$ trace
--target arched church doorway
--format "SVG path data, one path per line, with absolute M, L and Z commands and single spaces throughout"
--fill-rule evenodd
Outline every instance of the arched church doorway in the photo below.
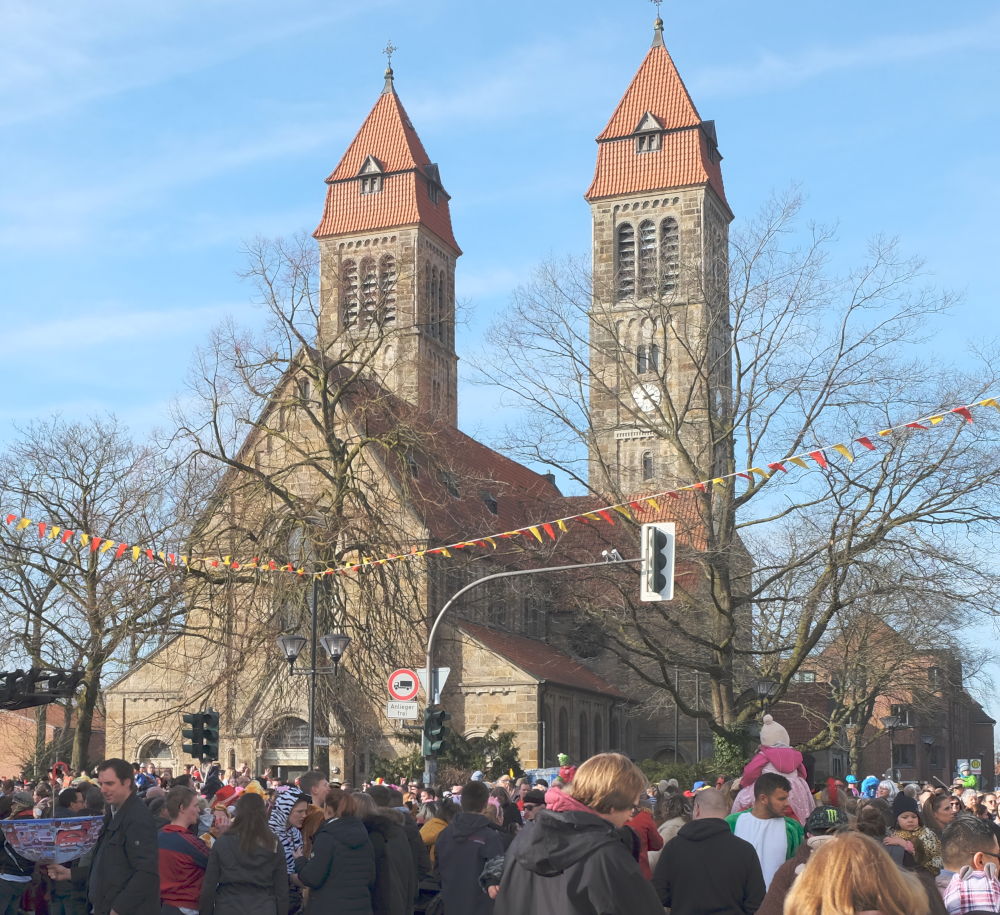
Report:
M 305 772 L 308 765 L 308 746 L 309 730 L 307 721 L 295 716 L 284 716 L 273 722 L 265 731 L 261 740 L 259 758 L 259 770 L 268 768 L 286 778 L 291 779 Z

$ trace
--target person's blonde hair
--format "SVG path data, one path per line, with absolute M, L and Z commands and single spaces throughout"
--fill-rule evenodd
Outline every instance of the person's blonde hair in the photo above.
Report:
M 872 839 L 857 832 L 844 832 L 824 844 L 811 854 L 802 872 L 787 895 L 784 905 L 784 915 L 853 915 L 860 911 L 875 910 L 884 915 L 929 915 L 929 902 L 926 894 L 916 877 L 899 869 L 884 848 Z
M 599 813 L 606 814 L 613 810 L 624 811 L 635 805 L 636 799 L 648 786 L 648 781 L 640 769 L 627 757 L 618 753 L 604 753 L 593 756 L 580 765 L 575 774 L 569 792 L 573 798 Z

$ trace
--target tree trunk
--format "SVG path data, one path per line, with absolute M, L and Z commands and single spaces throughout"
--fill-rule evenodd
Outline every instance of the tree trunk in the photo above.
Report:
M 86 671 L 77 708 L 78 719 L 72 747 L 71 765 L 74 770 L 87 768 L 90 761 L 88 757 L 93 725 L 93 717 L 98 698 L 101 668 L 97 666 L 90 666 Z

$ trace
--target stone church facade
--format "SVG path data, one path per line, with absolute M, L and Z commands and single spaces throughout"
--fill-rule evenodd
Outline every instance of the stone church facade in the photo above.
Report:
M 712 460 L 711 414 L 725 409 L 729 326 L 724 292 L 729 221 L 714 124 L 702 121 L 663 42 L 662 22 L 657 20 L 653 44 L 604 131 L 599 136 L 596 174 L 586 196 L 593 216 L 595 302 L 591 313 L 592 409 L 596 425 L 590 465 L 591 489 L 605 497 L 666 488 Z M 321 322 L 332 338 L 350 341 L 351 358 L 365 365 L 389 415 L 407 415 L 433 430 L 427 449 L 448 457 L 450 470 L 432 470 L 419 455 L 367 468 L 397 507 L 400 527 L 419 543 L 445 542 L 473 531 L 507 529 L 570 513 L 552 479 L 521 466 L 458 431 L 455 335 L 455 270 L 461 252 L 450 221 L 449 196 L 398 96 L 390 68 L 382 94 L 329 178 L 323 216 L 314 234 L 319 248 Z M 709 752 L 707 727 L 697 749 L 693 725 L 662 709 L 652 715 L 635 703 L 626 674 L 609 660 L 592 661 L 569 620 L 558 618 L 558 584 L 491 591 L 483 600 L 460 605 L 444 635 L 439 662 L 452 668 L 441 700 L 464 735 L 483 734 L 495 723 L 516 733 L 524 767 L 551 765 L 559 751 L 578 758 L 616 749 L 638 758 L 691 759 Z M 190 629 L 163 645 L 105 690 L 108 751 L 178 769 L 187 761 L 181 753 L 181 714 L 211 705 L 221 712 L 220 756 L 224 765 L 278 766 L 293 774 L 307 765 L 307 679 L 289 677 L 284 660 L 270 642 L 232 626 L 214 630 L 215 619 L 191 610 Z M 357 783 L 370 773 L 373 758 L 407 751 L 399 724 L 384 717 L 385 682 L 369 670 L 344 686 L 357 714 L 377 723 L 360 738 L 333 706 L 321 709 L 317 731 L 332 772 Z M 430 563 L 414 587 L 417 617 L 431 618 L 450 594 L 476 576 L 507 566 L 489 568 Z M 221 509 L 266 523 L 257 506 L 236 504 L 223 483 L 202 527 L 211 531 Z M 244 447 L 262 467 L 289 459 L 283 448 L 250 436 Z M 206 696 L 198 688 L 240 656 L 239 681 Z M 690 406 L 683 416 L 665 415 L 663 390 Z M 411 656 L 397 658 L 402 666 L 418 666 L 424 637 L 417 627 Z M 282 438 L 309 437 L 282 419 Z M 709 354 L 710 372 L 698 371 L 698 353 Z M 670 426 L 670 435 L 650 435 L 650 425 Z M 257 599 L 236 587 L 232 602 Z M 689 518 L 679 534 L 696 540 Z M 356 412 L 347 423 L 371 422 Z

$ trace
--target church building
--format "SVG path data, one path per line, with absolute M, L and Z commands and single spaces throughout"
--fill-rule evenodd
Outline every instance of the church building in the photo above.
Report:
M 319 256 L 319 336 L 334 343 L 304 345 L 300 365 L 337 367 L 285 378 L 275 389 L 207 508 L 198 536 L 215 539 L 228 562 L 270 525 L 265 485 L 249 492 L 239 475 L 300 489 L 318 514 L 330 511 L 327 492 L 300 457 L 322 447 L 320 432 L 294 416 L 321 399 L 319 388 L 349 374 L 353 389 L 335 396 L 338 445 L 355 438 L 389 437 L 408 425 L 426 435 L 373 453 L 360 477 L 389 504 L 400 541 L 432 546 L 491 530 L 499 532 L 566 515 L 581 499 L 563 497 L 551 477 L 522 466 L 459 431 L 454 279 L 460 255 L 442 172 L 426 151 L 400 99 L 390 65 L 383 90 L 327 182 L 324 210 L 314 234 Z M 727 410 L 729 336 L 727 282 L 728 209 L 714 122 L 702 120 L 664 43 L 662 19 L 657 18 L 651 47 L 597 140 L 597 167 L 586 197 L 593 219 L 593 303 L 590 316 L 591 384 L 590 490 L 599 505 L 702 478 L 717 465 L 712 421 Z M 638 703 L 626 672 L 592 645 L 559 607 L 559 582 L 487 590 L 483 598 L 458 605 L 441 638 L 441 662 L 452 668 L 441 698 L 456 730 L 467 736 L 483 735 L 495 724 L 515 732 L 524 767 L 551 765 L 560 751 L 577 759 L 615 749 L 635 757 L 691 760 L 710 754 L 711 735 L 662 705 L 652 712 Z M 211 706 L 220 712 L 220 757 L 224 766 L 280 767 L 290 775 L 305 769 L 308 755 L 309 678 L 293 677 L 272 636 L 291 627 L 308 638 L 308 626 L 279 603 L 260 610 L 264 585 L 248 580 L 219 598 L 192 600 L 187 630 L 162 645 L 105 690 L 107 753 L 182 769 L 182 714 Z M 374 592 L 344 584 L 342 628 L 365 652 L 346 651 L 328 700 L 316 699 L 316 744 L 333 773 L 356 784 L 370 774 L 373 759 L 412 750 L 400 722 L 385 717 L 386 677 L 394 666 L 421 667 L 427 625 L 451 594 L 474 578 L 529 561 L 499 550 L 479 567 L 427 557 L 394 598 L 408 606 L 407 638 L 382 654 L 367 625 Z M 681 541 L 698 542 L 696 512 L 673 511 Z M 216 678 L 231 665 L 240 672 L 231 682 Z M 348 549 L 344 528 L 335 537 L 338 551 Z M 256 526 L 254 538 L 227 544 Z M 561 559 L 556 543 L 547 559 Z

